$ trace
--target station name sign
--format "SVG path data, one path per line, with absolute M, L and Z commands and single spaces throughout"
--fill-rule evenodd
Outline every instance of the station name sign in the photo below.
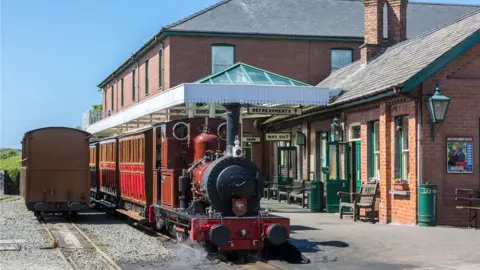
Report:
M 242 137 L 242 141 L 245 142 L 252 143 L 256 143 L 261 141 L 260 137 Z
M 265 140 L 268 141 L 290 141 L 291 139 L 290 133 L 266 133 L 265 136 Z
M 251 114 L 257 114 L 278 115 L 301 115 L 302 113 L 301 109 L 299 108 L 279 107 L 248 107 L 248 113 Z

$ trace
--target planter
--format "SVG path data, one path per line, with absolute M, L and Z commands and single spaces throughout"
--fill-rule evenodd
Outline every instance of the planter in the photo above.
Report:
M 409 190 L 409 185 L 407 184 L 394 184 L 394 187 L 393 185 L 394 190 Z

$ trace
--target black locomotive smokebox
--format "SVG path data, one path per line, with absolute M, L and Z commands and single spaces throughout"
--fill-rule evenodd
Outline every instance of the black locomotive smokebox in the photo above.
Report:
M 211 228 L 209 233 L 210 241 L 214 244 L 218 246 L 222 246 L 226 244 L 230 239 L 230 230 L 225 225 L 221 224 L 216 224 L 218 225 L 215 225 Z
M 287 231 L 285 227 L 279 224 L 272 224 L 267 230 L 267 237 L 270 243 L 274 245 L 278 245 L 282 244 L 286 241 L 287 237 Z
M 232 165 L 227 167 L 223 170 L 219 174 L 216 186 L 218 193 L 223 201 L 228 200 L 232 197 L 240 197 L 249 198 L 254 194 L 255 190 L 255 186 L 256 182 L 252 178 L 252 177 L 246 174 L 246 170 L 244 167 L 237 165 Z

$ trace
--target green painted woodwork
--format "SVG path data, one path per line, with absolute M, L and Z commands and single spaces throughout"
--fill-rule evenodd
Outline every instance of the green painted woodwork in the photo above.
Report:
M 328 153 L 329 159 L 328 164 L 329 170 L 328 175 L 326 181 L 326 212 L 330 213 L 334 213 L 338 212 L 339 208 L 339 202 L 340 198 L 337 194 L 338 191 L 350 192 L 350 174 L 349 170 L 350 164 L 350 148 L 348 142 L 328 142 Z M 349 197 L 348 199 L 345 201 L 349 201 Z
M 309 209 L 313 212 L 321 212 L 323 209 L 323 183 L 320 181 L 312 181 L 310 184 L 310 192 L 309 205 Z
M 455 46 L 424 68 L 418 72 L 405 82 L 403 86 L 400 91 L 403 92 L 409 92 L 419 85 L 454 59 L 472 47 L 480 42 L 480 30 L 477 31 Z
M 355 178 L 356 192 L 360 192 L 361 187 L 362 183 L 361 176 L 361 141 L 356 141 L 354 142 L 355 148 Z
M 296 147 L 278 147 L 277 149 L 278 183 L 280 185 L 288 185 L 292 184 L 297 177 L 297 151 Z

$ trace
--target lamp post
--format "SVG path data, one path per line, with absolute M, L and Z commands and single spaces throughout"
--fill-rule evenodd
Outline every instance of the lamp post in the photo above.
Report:
M 430 115 L 431 131 L 431 136 L 433 142 L 434 140 L 434 123 L 443 123 L 444 119 L 450 103 L 451 99 L 441 94 L 438 82 L 437 82 L 435 90 L 433 95 L 429 97 L 427 101 L 428 109 Z

